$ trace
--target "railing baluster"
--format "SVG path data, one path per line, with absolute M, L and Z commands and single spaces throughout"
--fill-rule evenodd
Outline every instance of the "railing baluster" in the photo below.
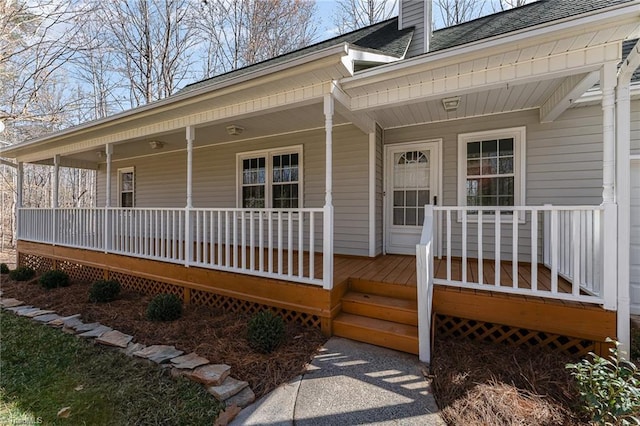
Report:
M 309 278 L 314 280 L 315 276 L 315 212 L 311 211 L 310 213 L 309 226 Z
M 478 232 L 478 261 L 477 259 L 478 267 L 478 282 L 481 286 L 484 283 L 483 268 L 483 211 L 479 209 L 478 214 L 477 224 Z
M 240 211 L 241 223 L 241 269 L 247 269 L 246 260 L 246 231 L 245 210 Z
M 268 226 L 268 272 L 271 273 L 273 272 L 273 230 L 272 211 L 269 210 L 267 214 Z
M 461 265 L 462 281 L 465 285 L 467 281 L 467 210 L 463 208 L 462 213 L 462 263 Z
M 230 232 L 230 221 L 229 219 L 230 215 L 230 211 L 225 211 L 225 265 L 223 266 L 229 267 L 231 266 L 230 261 L 231 263 L 231 250 L 230 237 L 231 239 Z
M 301 279 L 304 275 L 304 214 L 301 210 L 298 213 L 298 275 Z
M 452 262 L 451 257 L 451 247 L 452 243 L 451 238 L 451 210 L 448 209 L 446 213 L 447 213 L 447 228 L 446 232 L 447 234 L 446 240 L 447 248 L 447 281 L 449 282 L 452 280 L 451 269 Z
M 238 234 L 237 223 L 238 219 L 237 216 L 237 212 L 238 211 L 234 210 L 232 216 L 233 220 L 232 227 L 233 236 L 232 234 L 233 244 L 233 267 L 238 267 L 238 244 L 237 240 Z
M 283 229 L 282 211 L 278 211 L 277 214 L 278 223 L 277 227 L 278 237 L 278 267 L 277 274 L 283 274 Z
M 218 211 L 217 214 L 217 248 L 216 246 L 217 254 L 217 263 L 219 266 L 223 266 L 222 256 L 223 252 L 222 233 L 222 212 Z
M 258 212 L 259 228 L 258 233 L 259 231 L 259 271 L 264 272 L 264 219 L 263 212 L 259 211 Z
M 537 211 L 533 210 L 531 212 L 531 290 L 535 292 L 538 290 L 537 274 L 538 264 L 537 254 L 538 248 L 538 215 Z
M 581 249 L 580 238 L 580 212 L 576 210 L 571 213 L 573 213 L 572 224 L 572 234 L 573 268 L 573 272 L 572 293 L 576 296 L 580 294 L 581 279 L 580 270 Z
M 519 237 L 518 239 L 519 214 L 518 210 L 514 210 L 512 214 L 513 214 L 512 245 L 512 270 L 513 288 L 518 288 L 518 275 L 519 271 L 518 264 L 518 249 Z
M 500 257 L 501 245 L 501 212 L 497 209 L 494 216 L 495 218 L 495 240 L 494 244 L 495 258 L 495 281 L 494 285 L 498 288 L 501 284 L 501 266 Z
M 293 255 L 293 232 L 292 213 L 290 210 L 287 214 L 287 225 L 288 239 L 287 243 L 288 255 L 287 275 L 292 276 L 293 274 L 293 266 L 294 262 Z
M 255 270 L 255 243 L 254 245 L 255 234 L 254 213 L 252 209 L 249 213 L 250 228 L 249 232 L 250 236 L 250 243 L 249 247 L 250 251 L 249 255 L 250 261 L 250 270 Z
M 559 253 L 558 240 L 559 231 L 558 210 L 553 209 L 555 210 L 551 210 L 551 291 L 553 294 L 557 293 L 558 285 L 558 257 Z
M 209 225 L 209 230 L 210 234 L 209 241 L 209 247 L 208 245 L 209 251 L 208 264 L 213 265 L 215 264 L 215 238 L 214 225 L 214 221 L 213 217 L 214 213 L 213 211 L 208 211 Z
M 201 220 L 201 212 L 197 210 L 194 211 L 196 218 L 196 263 L 202 262 L 202 245 L 204 241 L 203 236 L 203 230 Z

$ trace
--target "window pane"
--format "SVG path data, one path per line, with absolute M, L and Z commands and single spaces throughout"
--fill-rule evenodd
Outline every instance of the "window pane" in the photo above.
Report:
M 405 205 L 404 198 L 404 191 L 394 191 L 394 206 L 403 206 Z
M 491 140 L 489 141 L 483 141 L 482 144 L 482 157 L 496 157 L 497 155 L 497 140 Z
M 417 209 L 415 208 L 407 208 L 406 211 L 406 221 L 405 225 L 410 226 L 416 226 L 417 224 Z
M 467 163 L 467 175 L 474 176 L 479 175 L 481 174 L 480 165 L 480 160 L 468 160 Z
M 497 159 L 493 158 L 491 159 L 483 159 L 482 162 L 482 174 L 485 175 L 490 175 L 497 174 Z
M 291 165 L 294 166 L 298 166 L 299 164 L 299 155 L 296 153 L 292 154 L 291 155 Z
M 417 206 L 417 191 L 407 191 L 406 194 L 406 205 L 409 206 Z
M 249 186 L 243 187 L 242 192 L 243 197 L 242 204 L 243 208 L 265 208 L 264 191 L 264 186 L 260 185 L 261 186 Z
M 393 211 L 393 221 L 394 225 L 404 225 L 404 209 L 402 208 L 394 208 Z
M 276 156 L 273 157 L 273 166 L 275 167 L 279 167 L 280 165 L 280 159 L 281 157 L 276 155 Z
M 514 198 L 511 196 L 501 196 L 503 197 L 499 197 L 499 205 L 502 206 L 513 206 L 514 204 Z
M 472 142 L 467 144 L 467 158 L 479 158 L 480 156 L 480 142 Z
M 133 192 L 124 192 L 122 193 L 121 194 L 121 206 L 124 207 L 134 207 L 133 204 Z
M 499 161 L 499 173 L 502 174 L 509 174 L 513 173 L 513 159 L 512 157 L 508 157 L 506 158 L 500 158 Z
M 499 147 L 500 155 L 502 156 L 509 155 L 513 155 L 513 138 L 508 138 L 510 139 L 500 139 L 499 142 Z
M 429 203 L 429 191 L 427 190 L 421 190 L 419 191 L 418 192 L 418 206 L 423 206 Z
M 121 176 L 121 187 L 122 191 L 133 191 L 133 174 L 132 172 L 128 172 L 126 173 L 122 173 Z
M 299 169 L 298 171 L 298 166 L 295 166 L 291 168 L 291 181 L 298 181 L 298 175 Z
M 273 182 L 282 182 L 282 176 L 281 169 L 277 168 L 274 168 L 273 173 Z
M 498 187 L 498 179 L 496 178 L 485 178 L 481 179 L 481 187 L 480 191 L 482 196 L 493 195 L 497 195 Z
M 419 208 L 418 211 L 418 225 L 423 225 L 424 221 L 424 208 Z
M 466 184 L 467 190 L 467 196 L 475 196 L 479 195 L 479 189 L 480 179 L 468 179 Z
M 484 196 L 480 198 L 482 207 L 483 206 L 496 206 L 497 204 L 497 197 L 493 196 Z
M 501 195 L 505 195 L 514 196 L 514 178 L 512 177 L 506 177 L 502 178 L 498 178 L 498 184 L 499 194 Z

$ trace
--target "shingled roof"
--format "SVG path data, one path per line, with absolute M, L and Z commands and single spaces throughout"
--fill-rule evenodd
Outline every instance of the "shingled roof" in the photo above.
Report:
M 393 18 L 349 33 L 347 33 L 270 59 L 258 63 L 187 85 L 183 90 L 190 90 L 238 76 L 276 64 L 283 62 L 334 46 L 345 43 L 364 50 L 398 58 L 403 58 L 413 34 L 413 29 L 398 30 L 398 18 Z
M 434 31 L 431 42 L 430 51 L 437 51 L 524 29 L 530 27 L 612 6 L 629 2 L 631 0 L 539 0 L 520 7 L 489 15 L 457 25 Z

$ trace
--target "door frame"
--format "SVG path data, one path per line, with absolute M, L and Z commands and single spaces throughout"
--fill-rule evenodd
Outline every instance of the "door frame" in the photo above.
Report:
M 383 225 L 382 240 L 382 254 L 387 255 L 387 232 L 390 225 L 389 221 L 393 214 L 389 211 L 387 194 L 392 192 L 390 190 L 389 161 L 389 153 L 390 149 L 401 148 L 409 149 L 420 146 L 428 145 L 430 148 L 436 148 L 436 161 L 431 163 L 436 164 L 438 168 L 436 175 L 437 181 L 434 195 L 438 197 L 438 205 L 442 205 L 443 183 L 443 138 L 434 138 L 407 142 L 385 144 L 383 152 L 383 165 L 382 169 L 383 177 L 383 196 L 382 221 Z M 434 249 L 437 252 L 439 245 L 439 232 L 436 232 L 434 242 Z M 434 222 L 437 230 L 439 228 L 437 221 L 437 215 L 434 215 Z

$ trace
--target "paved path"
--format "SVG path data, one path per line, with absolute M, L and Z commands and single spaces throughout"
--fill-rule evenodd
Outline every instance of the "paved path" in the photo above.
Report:
M 278 388 L 241 412 L 231 425 L 346 425 L 365 424 L 388 425 L 392 424 L 413 425 L 445 425 L 439 414 L 429 385 L 425 380 L 422 373 L 424 367 L 415 356 L 345 339 L 335 337 L 330 339 L 308 368 L 305 373 L 288 384 Z

